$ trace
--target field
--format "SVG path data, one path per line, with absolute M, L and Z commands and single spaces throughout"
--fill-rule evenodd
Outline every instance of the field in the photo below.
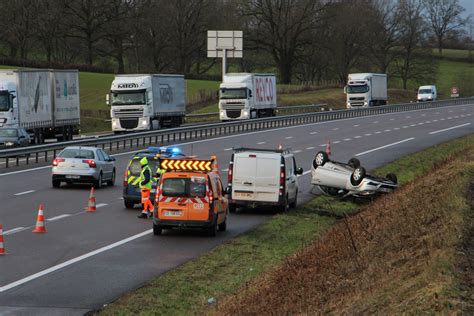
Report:
M 107 315 L 144 314 L 270 314 L 277 310 L 282 314 L 309 314 L 331 312 L 336 314 L 371 313 L 400 313 L 413 311 L 417 313 L 447 313 L 461 310 L 460 293 L 461 284 L 456 273 L 457 255 L 456 249 L 460 244 L 468 207 L 465 194 L 467 181 L 474 178 L 474 136 L 471 135 L 400 159 L 376 171 L 380 175 L 397 169 L 402 188 L 396 193 L 377 200 L 374 205 L 362 205 L 321 196 L 291 212 L 277 215 L 255 230 L 217 247 L 213 251 L 153 280 L 148 284 L 105 307 L 100 313 Z

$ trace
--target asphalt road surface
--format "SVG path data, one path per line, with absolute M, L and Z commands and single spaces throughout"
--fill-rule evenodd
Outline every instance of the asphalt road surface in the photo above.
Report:
M 231 215 L 227 232 L 219 233 L 217 238 L 211 238 L 199 231 L 169 231 L 163 236 L 153 236 L 151 220 L 137 219 L 138 210 L 125 210 L 122 199 L 122 175 L 131 153 L 116 154 L 117 179 L 116 186 L 96 190 L 97 213 L 88 213 L 84 211 L 89 196 L 89 186 L 62 186 L 59 190 L 51 187 L 51 170 L 49 166 L 0 174 L 0 222 L 4 228 L 6 255 L 0 257 L 0 314 L 45 315 L 82 314 L 112 301 L 121 295 L 142 285 L 152 278 L 208 251 L 225 241 L 253 229 L 272 215 L 265 211 L 244 212 Z M 331 141 L 332 159 L 345 161 L 355 155 L 368 170 L 376 168 L 405 155 L 474 132 L 474 105 L 463 105 L 310 124 L 188 142 L 180 145 L 184 153 L 204 158 L 217 155 L 222 178 L 225 182 L 228 163 L 234 146 L 265 148 L 276 148 L 279 144 L 294 149 L 297 163 L 305 172 L 299 179 L 300 190 L 299 204 L 310 200 L 310 166 L 316 152 L 325 149 L 327 139 Z M 44 204 L 47 234 L 32 234 L 39 203 Z

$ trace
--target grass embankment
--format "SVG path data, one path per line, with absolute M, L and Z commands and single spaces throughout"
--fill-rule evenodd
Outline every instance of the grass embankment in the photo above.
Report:
M 106 315 L 129 314 L 174 314 L 233 313 L 284 313 L 285 308 L 294 307 L 293 300 L 301 299 L 298 311 L 304 312 L 304 306 L 312 307 L 313 302 L 320 302 L 318 296 L 305 296 L 302 291 L 289 283 L 298 275 L 303 282 L 306 276 L 322 287 L 307 290 L 315 293 L 322 288 L 333 293 L 332 288 L 337 288 L 336 297 L 341 300 L 341 311 L 352 311 L 350 302 L 354 303 L 354 311 L 362 311 L 365 304 L 383 309 L 392 303 L 402 311 L 404 304 L 397 305 L 395 301 L 408 302 L 407 306 L 423 310 L 432 308 L 429 299 L 436 300 L 441 307 L 448 308 L 456 304 L 457 287 L 453 273 L 454 247 L 459 242 L 461 224 L 466 206 L 462 195 L 466 177 L 473 174 L 474 136 L 467 137 L 437 146 L 393 162 L 375 172 L 383 175 L 396 169 L 400 184 L 407 186 L 396 193 L 377 200 L 371 211 L 372 206 L 348 221 L 354 236 L 356 253 L 347 241 L 348 236 L 345 221 L 334 226 L 337 216 L 355 213 L 360 205 L 323 196 L 315 198 L 308 204 L 286 214 L 278 214 L 253 231 L 219 246 L 212 251 L 153 280 L 143 287 L 121 298 L 101 311 Z M 329 245 L 333 245 L 334 257 L 313 257 L 308 249 L 329 249 Z M 411 182 L 433 167 L 435 171 L 418 181 Z M 305 255 L 328 264 L 324 266 L 313 261 L 305 262 Z M 312 267 L 318 267 L 325 274 L 310 275 Z M 275 295 L 285 295 L 289 298 L 278 296 L 282 301 L 272 306 Z M 453 164 L 446 165 L 446 161 L 463 153 Z M 331 297 L 322 291 L 320 296 L 333 304 Z M 291 286 L 294 292 L 282 294 L 286 286 Z M 216 298 L 217 303 L 208 306 L 208 298 Z M 339 271 L 348 277 L 347 281 L 340 278 Z M 466 148 L 470 148 L 470 161 L 466 155 Z M 370 278 L 379 287 L 371 286 Z M 336 310 L 332 305 L 325 310 Z M 362 286 L 369 287 L 364 292 Z M 300 283 L 307 287 L 309 283 Z

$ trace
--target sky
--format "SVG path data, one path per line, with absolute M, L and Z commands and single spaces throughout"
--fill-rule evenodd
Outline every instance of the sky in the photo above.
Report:
M 459 4 L 465 8 L 466 10 L 463 15 L 464 15 L 464 17 L 471 15 L 471 19 L 474 20 L 474 0 L 459 0 Z

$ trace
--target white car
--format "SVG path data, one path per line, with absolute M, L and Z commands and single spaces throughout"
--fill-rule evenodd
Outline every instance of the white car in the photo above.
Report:
M 369 196 L 381 193 L 386 193 L 393 192 L 397 187 L 397 178 L 395 174 L 391 173 L 384 178 L 368 175 L 364 167 L 360 166 L 359 160 L 355 158 L 351 158 L 347 163 L 343 163 L 330 160 L 326 152 L 321 151 L 316 154 L 312 164 L 312 178 L 311 182 L 313 186 L 316 186 L 325 194 L 336 196 Z
M 93 184 L 95 188 L 100 188 L 105 181 L 110 186 L 114 186 L 116 174 L 115 163 L 115 158 L 110 156 L 100 148 L 90 147 L 70 146 L 62 150 L 53 161 L 52 176 L 52 185 L 56 188 L 60 187 L 62 181 L 69 184 L 78 183 L 88 183 Z

